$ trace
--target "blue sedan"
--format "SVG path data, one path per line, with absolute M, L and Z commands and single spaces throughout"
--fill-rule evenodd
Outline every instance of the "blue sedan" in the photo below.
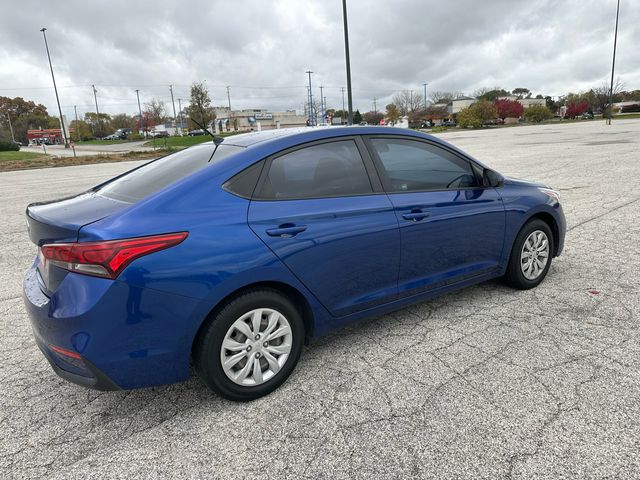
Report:
M 566 225 L 558 193 L 544 185 L 507 178 L 453 146 L 435 137 L 404 129 L 377 127 L 277 129 L 218 139 L 149 162 L 74 197 L 27 206 L 29 237 L 40 249 L 24 280 L 24 297 L 37 343 L 57 374 L 80 385 L 104 390 L 131 389 L 187 380 L 191 362 L 209 387 L 228 399 L 251 400 L 267 394 L 283 383 L 294 369 L 305 342 L 367 316 L 378 315 L 498 276 L 519 290 L 535 287 L 545 278 L 553 258 L 562 252 Z

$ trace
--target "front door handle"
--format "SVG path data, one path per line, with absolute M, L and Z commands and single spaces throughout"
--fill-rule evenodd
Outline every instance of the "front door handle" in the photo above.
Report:
M 266 232 L 269 236 L 275 237 L 290 238 L 306 230 L 308 226 L 297 225 L 285 224 L 280 226 L 277 228 L 267 229 Z
M 402 214 L 403 219 L 411 221 L 419 221 L 429 216 L 429 212 L 422 211 L 418 210 L 413 210 L 409 213 Z

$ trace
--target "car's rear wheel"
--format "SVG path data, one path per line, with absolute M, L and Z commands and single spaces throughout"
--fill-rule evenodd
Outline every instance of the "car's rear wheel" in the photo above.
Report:
M 554 248 L 554 239 L 550 228 L 547 223 L 539 219 L 534 219 L 527 223 L 518 234 L 513 245 L 509 262 L 505 276 L 506 283 L 515 288 L 522 289 L 529 289 L 538 285 L 545 277 L 550 267 Z
M 207 385 L 213 390 L 228 399 L 240 401 L 252 400 L 268 394 L 280 386 L 288 378 L 298 361 L 304 341 L 304 324 L 300 313 L 294 304 L 278 291 L 270 289 L 259 289 L 246 292 L 228 303 L 211 319 L 199 337 L 194 349 L 194 362 L 199 373 Z

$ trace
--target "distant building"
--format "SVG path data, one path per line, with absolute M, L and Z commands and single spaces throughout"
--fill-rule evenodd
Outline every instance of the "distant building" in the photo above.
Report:
M 478 100 L 472 97 L 463 96 L 452 100 L 451 105 L 451 109 L 450 113 L 454 115 L 460 112 L 462 109 L 467 108 L 473 104 Z
M 542 98 L 543 99 L 531 98 L 524 98 L 522 99 L 517 99 L 518 102 L 525 108 L 527 108 L 533 106 L 546 106 L 546 99 Z
M 243 132 L 281 128 L 305 126 L 307 122 L 307 117 L 303 115 L 298 115 L 295 110 L 289 110 L 281 112 L 271 112 L 265 109 L 250 109 L 230 111 L 228 107 L 216 107 L 214 110 L 216 117 L 214 121 L 210 123 L 211 129 L 218 133 L 222 132 L 237 131 Z

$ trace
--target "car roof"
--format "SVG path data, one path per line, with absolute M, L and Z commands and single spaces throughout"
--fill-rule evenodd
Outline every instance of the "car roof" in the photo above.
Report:
M 383 135 L 405 135 L 414 133 L 412 130 L 395 127 L 373 126 L 323 126 L 319 127 L 304 127 L 275 129 L 236 135 L 230 137 L 226 137 L 224 143 L 237 146 L 248 147 L 261 143 L 286 139 L 291 140 L 295 140 L 301 143 L 315 139 L 354 135 L 368 135 L 372 134 Z

